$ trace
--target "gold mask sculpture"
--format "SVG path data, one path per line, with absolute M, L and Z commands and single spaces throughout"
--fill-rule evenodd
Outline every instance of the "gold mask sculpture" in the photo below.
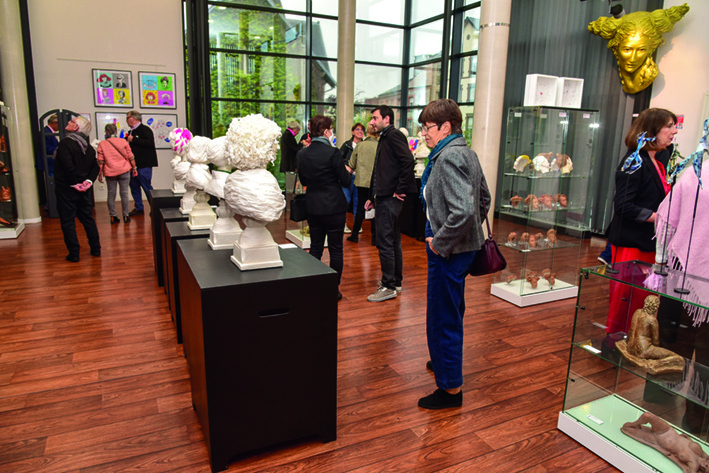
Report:
M 588 26 L 589 31 L 609 41 L 607 47 L 613 51 L 618 63 L 618 67 L 623 89 L 627 94 L 635 94 L 645 89 L 654 81 L 658 74 L 658 68 L 652 57 L 658 47 L 665 42 L 662 34 L 671 31 L 675 23 L 682 19 L 689 10 L 689 6 L 685 4 L 662 10 L 656 10 L 652 12 L 633 12 L 618 19 L 611 17 L 602 17 L 592 22 Z

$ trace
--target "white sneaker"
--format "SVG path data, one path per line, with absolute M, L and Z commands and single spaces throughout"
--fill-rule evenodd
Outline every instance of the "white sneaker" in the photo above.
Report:
M 361 229 L 360 227 L 359 233 L 362 233 L 363 231 L 362 227 Z
M 379 302 L 389 300 L 397 297 L 397 293 L 395 290 L 389 289 L 385 287 L 379 287 L 377 291 L 373 295 L 368 296 L 367 300 L 371 302 Z
M 346 224 L 344 228 L 344 233 L 351 233 L 351 228 L 350 230 Z

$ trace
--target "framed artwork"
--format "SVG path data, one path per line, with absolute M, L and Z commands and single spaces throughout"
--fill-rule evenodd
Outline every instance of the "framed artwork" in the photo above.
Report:
M 142 113 L 142 123 L 150 127 L 154 133 L 156 149 L 170 149 L 168 135 L 173 129 L 178 127 L 177 114 L 152 114 Z M 126 113 L 112 113 L 96 112 L 96 119 L 95 126 L 97 139 L 104 140 L 105 136 L 104 130 L 106 124 L 112 123 L 116 125 L 117 129 L 117 136 L 121 138 L 125 138 L 129 130 L 126 120 Z
M 92 69 L 92 87 L 95 107 L 120 107 L 133 108 L 132 76 L 130 71 L 111 70 L 103 69 Z
M 140 106 L 143 108 L 153 108 L 176 109 L 175 90 L 175 74 L 171 73 L 139 72 L 140 94 Z

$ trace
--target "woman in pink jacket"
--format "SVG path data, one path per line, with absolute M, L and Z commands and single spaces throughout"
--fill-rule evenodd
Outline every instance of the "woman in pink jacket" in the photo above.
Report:
M 133 154 L 127 141 L 121 138 L 116 137 L 117 129 L 116 125 L 108 123 L 105 127 L 105 134 L 107 138 L 98 145 L 97 156 L 100 172 L 98 177 L 99 182 L 103 182 L 104 175 L 107 182 L 107 203 L 109 211 L 111 224 L 119 223 L 121 219 L 117 218 L 115 203 L 117 187 L 120 183 L 120 191 L 123 214 L 123 222 L 130 223 L 129 210 L 129 185 L 130 175 L 137 176 L 137 170 Z

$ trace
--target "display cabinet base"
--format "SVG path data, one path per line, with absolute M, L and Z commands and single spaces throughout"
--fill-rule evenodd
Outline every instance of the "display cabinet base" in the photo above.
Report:
M 14 239 L 19 237 L 20 233 L 24 230 L 25 226 L 23 222 L 19 222 L 15 227 L 0 227 L 0 239 Z
M 558 279 L 556 281 L 553 289 L 550 289 L 548 283 L 544 280 L 540 280 L 536 289 L 529 288 L 525 280 L 518 279 L 509 283 L 503 282 L 492 284 L 491 289 L 491 294 L 516 305 L 522 307 L 550 302 L 565 299 L 578 297 L 578 287 Z
M 662 472 L 679 472 L 680 468 L 660 452 L 623 434 L 620 429 L 624 423 L 637 420 L 642 414 L 644 410 L 616 395 L 611 395 L 559 413 L 557 428 L 623 472 L 641 473 Z M 709 446 L 703 442 L 688 434 L 708 452 Z M 684 434 L 681 429 L 675 429 Z
M 309 235 L 304 235 L 300 229 L 295 229 L 291 230 L 286 230 L 286 238 L 295 244 L 302 249 L 309 249 L 311 241 Z M 327 238 L 326 238 L 324 246 L 327 247 Z

